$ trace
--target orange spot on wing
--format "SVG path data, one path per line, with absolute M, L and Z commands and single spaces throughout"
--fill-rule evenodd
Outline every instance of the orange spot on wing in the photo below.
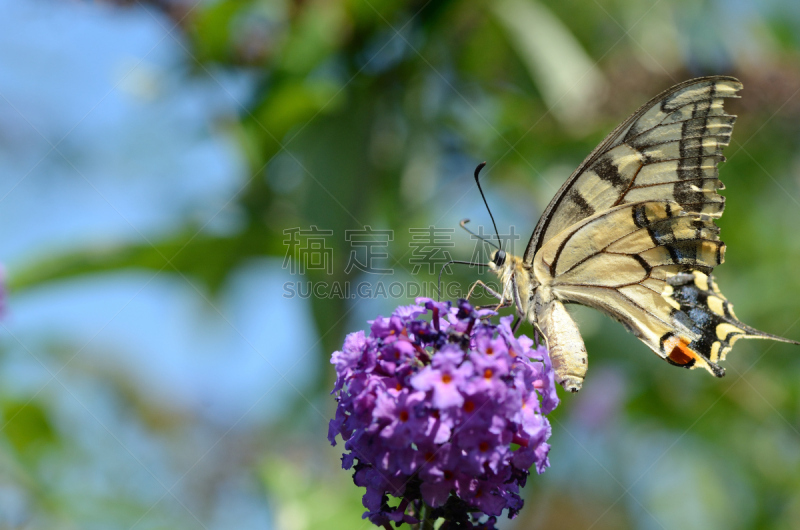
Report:
M 680 340 L 673 346 L 668 358 L 673 362 L 679 365 L 686 365 L 697 357 L 692 350 L 688 347 L 688 343 L 682 340 Z

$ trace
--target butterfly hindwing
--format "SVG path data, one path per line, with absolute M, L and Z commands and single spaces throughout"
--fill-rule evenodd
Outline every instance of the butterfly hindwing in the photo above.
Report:
M 724 186 L 718 178 L 717 164 L 724 160 L 721 149 L 729 143 L 735 117 L 726 113 L 723 107 L 726 98 L 735 97 L 742 84 L 732 77 L 715 76 L 691 80 L 671 88 L 644 105 L 609 135 L 585 160 L 555 195 L 538 223 L 524 255 L 524 262 L 531 264 L 536 252 L 558 233 L 581 220 L 618 205 L 646 201 L 670 200 L 679 204 L 684 211 L 702 213 L 716 217 L 721 216 L 725 199 L 716 192 Z
M 719 377 L 725 372 L 716 365 L 735 339 L 753 330 L 731 317 L 725 317 L 726 305 L 710 302 L 716 308 L 720 306 L 725 322 L 707 316 L 713 312 L 699 293 L 686 291 L 682 282 L 696 274 L 708 278 L 707 274 L 724 259 L 725 246 L 718 238 L 718 229 L 708 215 L 684 211 L 678 203 L 670 201 L 652 201 L 618 206 L 586 218 L 549 240 L 536 255 L 534 269 L 537 277 L 543 279 L 557 299 L 593 307 L 618 320 L 661 357 L 672 363 L 692 368 L 700 366 Z M 724 338 L 715 352 L 709 341 L 710 334 L 728 330 L 742 334 Z M 722 302 L 724 298 L 710 291 Z
M 768 339 L 798 344 L 793 341 L 757 330 L 739 321 L 733 311 L 732 305 L 721 293 L 712 275 L 696 270 L 686 273 L 678 273 L 667 280 L 669 286 L 664 295 L 678 304 L 681 312 L 688 317 L 683 323 L 699 336 L 690 343 L 689 347 L 715 363 L 724 359 L 736 340 L 743 338 L 755 338 Z

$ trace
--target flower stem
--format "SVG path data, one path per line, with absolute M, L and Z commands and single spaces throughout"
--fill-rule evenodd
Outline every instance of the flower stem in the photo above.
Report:
M 420 530 L 434 530 L 434 524 L 436 519 L 433 515 L 433 508 L 423 503 L 421 514 Z

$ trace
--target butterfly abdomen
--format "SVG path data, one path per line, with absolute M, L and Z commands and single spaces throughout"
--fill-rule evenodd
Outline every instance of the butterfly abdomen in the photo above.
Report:
M 588 366 L 588 358 L 583 340 L 576 324 L 561 302 L 552 298 L 549 289 L 543 288 L 538 291 L 534 303 L 538 325 L 546 339 L 549 354 L 557 380 L 567 391 L 578 392 L 582 385 Z

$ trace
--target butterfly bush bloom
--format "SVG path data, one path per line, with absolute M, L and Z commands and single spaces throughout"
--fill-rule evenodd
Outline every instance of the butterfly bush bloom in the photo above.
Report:
M 524 505 L 518 491 L 525 483 L 531 467 L 541 474 L 548 466 L 550 426 L 546 416 L 558 405 L 552 368 L 545 347 L 534 348 L 530 337 L 515 337 L 510 326 L 513 317 L 502 317 L 498 326 L 485 319 L 494 312 L 476 310 L 464 299 L 456 306 L 419 297 L 417 305 L 398 307 L 390 317 L 373 320 L 368 337 L 362 330 L 347 336 L 342 349 L 331 356 L 338 376 L 333 391 L 338 402 L 335 418 L 330 421 L 328 439 L 335 446 L 337 434 L 344 440 L 343 469 L 354 469 L 354 484 L 367 488 L 362 500 L 367 512 L 363 515 L 376 525 L 389 528 L 389 522 L 416 524 L 423 517 L 428 520 L 443 518 L 454 528 L 492 528 L 504 509 L 512 519 Z

